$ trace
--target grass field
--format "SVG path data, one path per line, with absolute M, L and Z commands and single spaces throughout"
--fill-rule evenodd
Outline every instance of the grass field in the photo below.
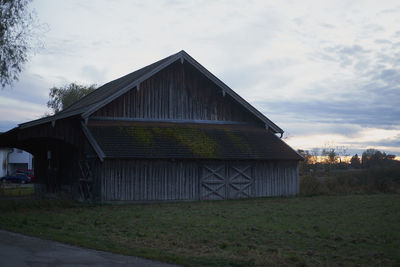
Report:
M 29 185 L 30 186 L 11 185 L 7 185 L 5 186 L 0 184 L 0 197 L 13 197 L 26 196 L 33 195 L 34 193 L 34 187 Z
M 200 202 L 118 205 L 84 205 L 65 201 L 25 200 L 17 201 L 6 200 L 0 201 L 0 228 L 92 248 L 139 256 L 191 266 L 250 266 L 285 265 L 400 265 L 400 194 L 376 194 L 374 195 L 324 196 L 304 198 L 278 198 L 232 201 Z

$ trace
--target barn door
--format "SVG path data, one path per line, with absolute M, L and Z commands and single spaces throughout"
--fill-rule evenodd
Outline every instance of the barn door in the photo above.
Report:
M 81 201 L 91 201 L 92 199 L 92 175 L 88 161 L 84 160 L 83 160 L 79 162 L 79 166 L 81 171 L 81 177 L 79 180 L 79 190 L 80 196 L 79 196 Z
M 247 164 L 231 163 L 211 164 L 206 164 L 202 167 L 200 183 L 200 199 L 217 200 L 224 199 L 247 198 L 252 197 L 252 182 L 253 182 L 251 165 Z
M 228 190 L 228 198 L 232 199 L 237 198 L 248 198 L 252 196 L 251 192 L 252 178 L 252 169 L 250 165 L 243 165 L 235 164 L 231 165 L 227 168 L 228 170 L 228 177 L 229 181 Z
M 216 200 L 225 199 L 226 195 L 225 164 L 207 164 L 202 166 L 200 181 L 200 199 L 212 200 Z

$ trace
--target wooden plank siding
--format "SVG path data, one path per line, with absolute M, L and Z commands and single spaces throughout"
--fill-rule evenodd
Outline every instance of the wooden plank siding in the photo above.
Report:
M 294 161 L 263 161 L 255 163 L 257 164 L 254 167 L 254 197 L 273 196 L 279 196 L 294 195 L 299 193 L 299 188 L 298 163 Z
M 23 130 L 18 133 L 18 138 L 19 142 L 23 143 L 27 140 L 40 139 L 52 139 L 59 140 L 68 144 L 74 145 L 76 148 L 83 147 L 86 139 L 83 134 L 80 123 L 79 121 L 71 119 L 66 119 L 64 120 L 59 120 L 53 125 L 49 123 L 31 127 Z M 34 142 L 28 142 L 30 146 L 35 146 Z
M 192 200 L 197 199 L 198 193 L 198 165 L 194 162 L 178 162 L 163 160 L 105 160 L 102 166 L 100 177 L 102 192 L 102 200 L 111 201 L 125 201 L 127 200 L 134 201 L 171 200 Z
M 182 161 L 160 160 L 134 160 L 106 159 L 100 167 L 101 201 L 153 201 L 176 200 L 221 199 L 253 197 L 261 197 L 291 195 L 298 194 L 299 190 L 297 166 L 297 162 L 259 161 L 217 161 L 213 163 L 209 161 Z M 216 170 L 218 177 L 224 177 L 226 172 L 224 187 L 219 189 L 214 193 L 208 193 L 202 185 L 202 178 L 207 179 L 209 188 L 213 186 L 209 181 L 214 175 L 206 175 L 204 171 L 205 166 L 209 166 L 206 172 L 210 171 L 210 166 L 225 166 Z M 249 187 L 243 187 L 243 194 L 237 194 L 238 183 L 233 189 L 231 179 L 238 180 L 237 175 L 232 178 L 232 169 L 242 170 L 247 180 L 252 181 Z
M 156 119 L 161 120 L 165 119 L 178 120 L 201 120 L 230 121 L 241 122 L 265 127 L 263 123 L 237 102 L 230 96 L 223 93 L 222 89 L 206 78 L 201 73 L 188 63 L 182 63 L 176 62 L 157 74 L 141 83 L 138 90 L 134 88 L 97 111 L 91 116 L 96 117 L 130 118 L 149 119 Z

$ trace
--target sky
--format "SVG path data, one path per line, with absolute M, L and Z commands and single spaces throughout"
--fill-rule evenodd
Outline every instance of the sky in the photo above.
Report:
M 72 82 L 101 85 L 179 51 L 184 50 L 286 132 L 283 139 L 295 149 L 313 149 L 334 148 L 351 155 L 372 147 L 400 157 L 400 1 L 233 1 L 186 1 L 172 0 L 168 1 L 78 0 L 34 0 L 31 5 L 41 25 L 41 29 L 37 37 L 43 45 L 35 48 L 18 80 L 13 86 L 0 90 L 0 132 L 9 130 L 21 123 L 42 117 L 48 110 L 46 106 L 49 90 L 53 86 L 63 86 Z

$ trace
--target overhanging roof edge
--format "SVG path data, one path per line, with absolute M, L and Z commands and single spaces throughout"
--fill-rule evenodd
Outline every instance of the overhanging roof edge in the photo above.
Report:
M 180 53 L 177 53 L 167 61 L 162 64 L 151 71 L 139 77 L 124 87 L 122 89 L 103 100 L 95 104 L 82 114 L 82 118 L 86 118 L 88 117 L 93 113 L 102 107 L 113 101 L 113 100 L 127 92 L 137 86 L 143 81 L 149 78 L 165 68 L 176 61 L 180 59 Z
M 57 118 L 53 118 L 56 116 L 54 115 L 48 117 L 42 118 L 35 120 L 19 124 L 18 123 L 18 127 L 21 129 L 24 129 L 30 127 L 38 125 L 45 123 L 49 123 L 54 121 L 66 118 L 72 117 L 81 113 L 83 113 L 78 110 L 77 111 L 69 113 L 58 115 Z
M 284 131 L 260 112 L 244 99 L 228 86 L 198 62 L 187 53 L 183 49 L 181 52 L 183 57 L 188 61 L 202 73 L 212 81 L 219 86 L 224 90 L 237 101 L 241 104 L 254 115 L 260 119 L 265 123 L 272 129 L 277 133 L 283 133 Z
M 88 106 L 85 110 L 80 109 L 65 113 L 51 116 L 52 117 L 43 118 L 20 124 L 18 126 L 22 129 L 45 123 L 52 122 L 61 119 L 79 115 L 84 119 L 88 118 L 92 114 L 96 111 L 114 100 L 125 93 L 139 85 L 140 83 L 154 75 L 179 59 L 183 64 L 183 60 L 187 61 L 204 75 L 217 85 L 225 92 L 227 93 L 240 104 L 255 116 L 266 124 L 270 129 L 276 133 L 283 133 L 284 131 L 249 103 L 213 74 L 204 67 L 187 53 L 183 49 L 166 61 L 152 70 L 137 78 L 113 94 L 98 102 Z

